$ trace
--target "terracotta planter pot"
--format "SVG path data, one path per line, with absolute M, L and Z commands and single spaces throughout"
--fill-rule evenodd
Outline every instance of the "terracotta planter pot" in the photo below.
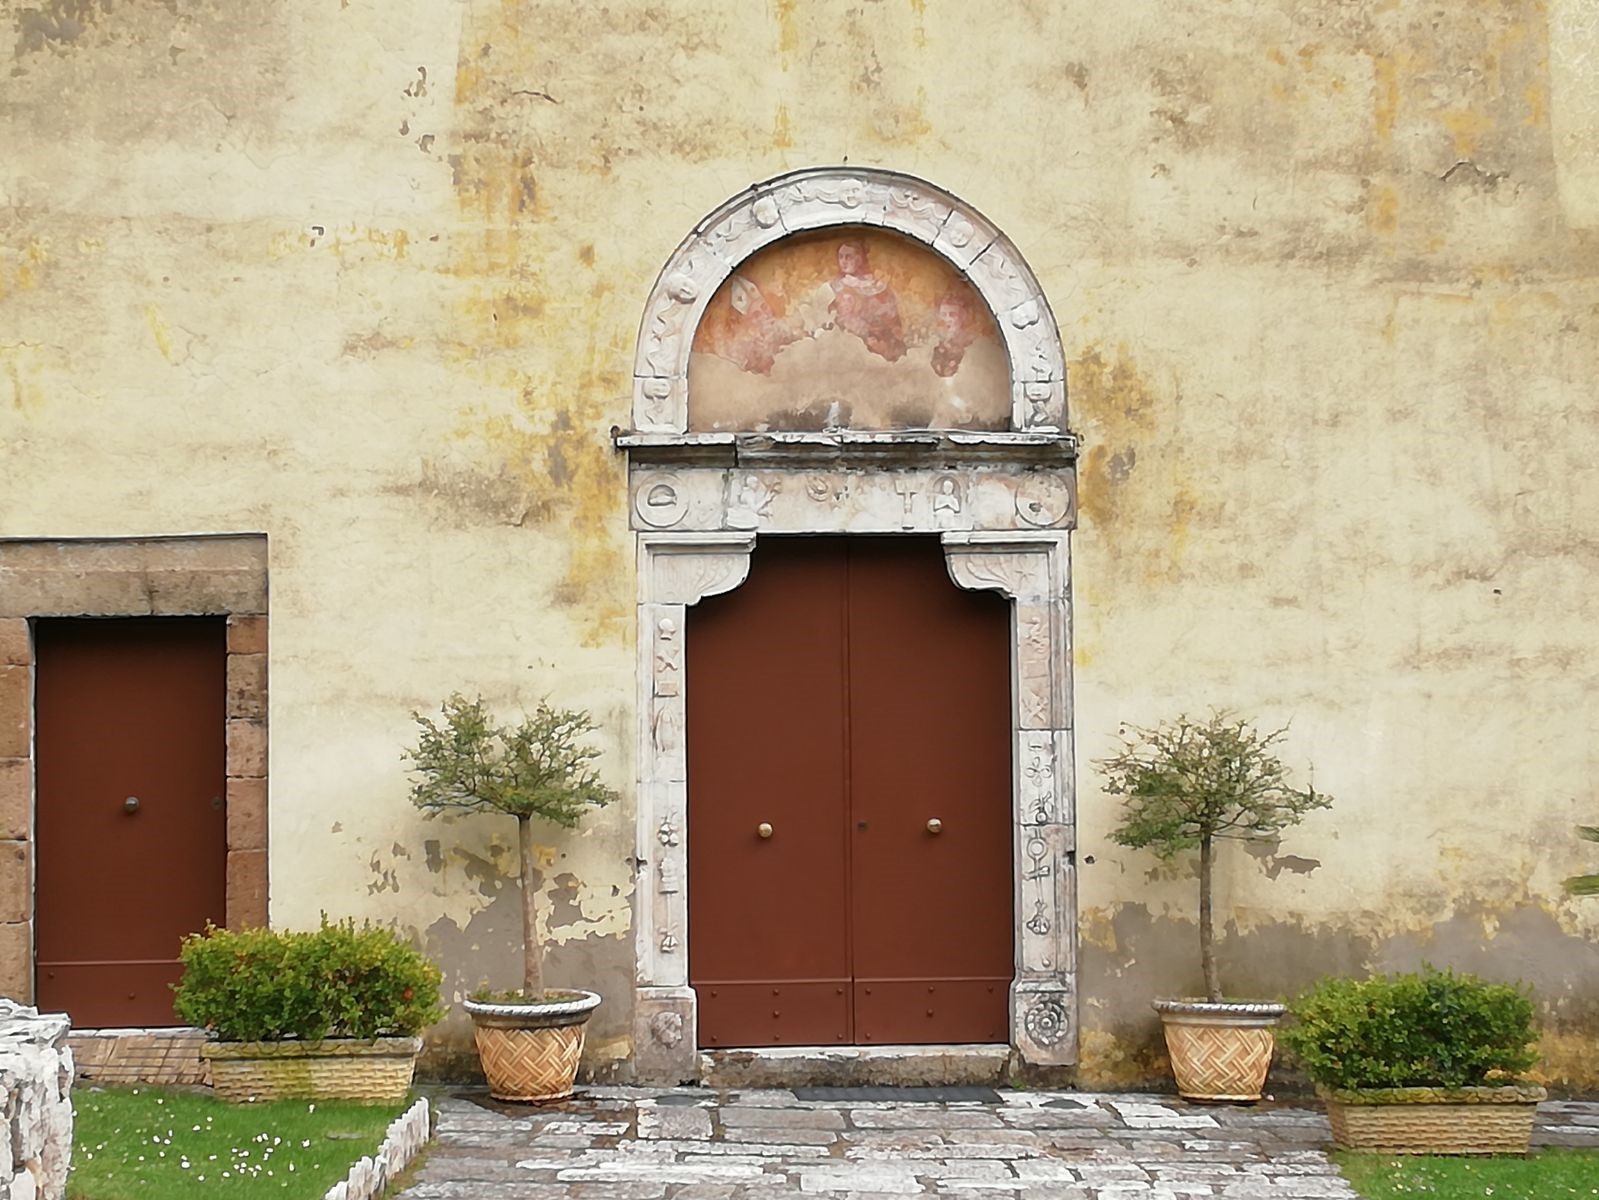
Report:
M 602 997 L 587 991 L 578 993 L 578 998 L 539 1002 L 490 1003 L 467 1000 L 464 1006 L 474 1021 L 476 1046 L 491 1094 L 497 1099 L 524 1102 L 549 1102 L 570 1097 L 584 1044 L 585 1024 Z
M 1161 1017 L 1179 1095 L 1191 1100 L 1251 1102 L 1260 1100 L 1274 1050 L 1274 1028 L 1287 1010 L 1277 1003 L 1183 1000 L 1159 1000 L 1152 1004 Z
M 1469 1155 L 1527 1154 L 1537 1105 L 1548 1095 L 1541 1086 L 1511 1085 L 1455 1089 L 1421 1088 L 1322 1090 L 1335 1141 L 1343 1148 L 1392 1154 Z
M 238 1102 L 298 1099 L 397 1103 L 407 1097 L 422 1039 L 413 1036 L 370 1039 L 326 1039 L 314 1041 L 212 1042 L 200 1046 L 200 1057 L 209 1061 L 213 1089 L 221 1099 Z

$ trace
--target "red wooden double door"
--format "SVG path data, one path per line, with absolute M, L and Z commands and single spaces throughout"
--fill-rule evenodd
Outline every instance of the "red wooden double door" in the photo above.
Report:
M 950 580 L 937 538 L 761 538 L 745 585 L 691 609 L 686 640 L 690 973 L 699 1001 L 700 1045 L 710 1048 L 735 1046 L 1005 1042 L 1013 954 L 1009 610 L 997 594 L 960 591 Z

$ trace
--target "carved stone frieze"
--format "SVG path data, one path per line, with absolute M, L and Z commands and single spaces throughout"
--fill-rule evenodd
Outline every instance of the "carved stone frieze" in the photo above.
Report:
M 1053 598 L 1056 544 L 1053 540 L 1021 541 L 982 539 L 975 535 L 964 539 L 951 534 L 945 538 L 947 560 L 951 576 L 959 586 L 972 590 L 996 590 L 1018 601 L 1047 601 Z
M 673 1084 L 697 1081 L 698 1060 L 695 995 L 688 987 L 643 986 L 637 989 L 634 1000 L 633 1054 L 636 1072 L 639 1077 Z
M 1075 1064 L 1078 1023 L 1075 988 L 1071 979 L 1049 980 L 1022 978 L 1013 984 L 1011 1000 L 1013 1015 L 1013 1043 L 1026 1062 L 1045 1066 Z
M 1058 473 L 1034 472 L 1024 477 L 1015 485 L 1014 498 L 1017 514 L 1025 525 L 1037 528 L 1055 528 L 1069 524 L 1074 513 L 1074 499 L 1073 488 L 1069 477 Z
M 1067 972 L 1072 968 L 1073 952 L 1075 846 L 1072 826 L 1060 823 L 1029 825 L 1019 828 L 1019 897 L 1021 925 L 1019 931 L 1020 959 L 1023 970 L 1042 976 Z
M 1017 733 L 1016 767 L 1018 774 L 1017 784 L 1023 825 L 1044 825 L 1060 820 L 1061 811 L 1061 783 L 1060 760 L 1056 739 L 1064 731 L 1027 729 Z
M 653 529 L 669 528 L 682 521 L 687 512 L 688 504 L 680 482 L 673 475 L 643 473 L 633 482 L 634 512 L 640 524 Z
M 634 469 L 632 484 L 634 528 L 644 531 L 677 530 L 695 532 L 780 530 L 786 532 L 974 532 L 993 529 L 1022 531 L 1070 529 L 1075 520 L 1075 490 L 1070 470 L 1036 468 L 1021 473 L 992 464 L 891 470 L 860 468 L 839 469 L 822 463 L 808 469 L 793 465 L 725 469 L 706 466 L 686 466 L 666 473 L 647 466 Z M 661 569 L 689 569 L 684 562 Z
M 655 695 L 661 697 L 674 697 L 680 694 L 683 665 L 682 632 L 679 621 L 673 616 L 662 615 L 656 619 L 654 630 L 654 653 L 653 690 Z
M 988 248 L 999 235 L 994 226 L 974 210 L 957 202 L 953 206 L 953 210 L 942 226 L 933 244 L 934 248 L 964 269 Z M 991 310 L 997 313 L 1007 306 L 994 303 L 994 298 L 984 294 Z
M 742 583 L 747 576 L 754 539 L 750 534 L 699 534 L 680 539 L 659 534 L 658 541 L 647 536 L 641 538 L 641 575 L 645 575 L 651 604 L 692 605 L 704 597 L 728 591 Z
M 702 226 L 701 236 L 707 248 L 731 270 L 746 258 L 787 232 L 782 223 L 778 200 L 769 189 L 753 193 L 748 203 L 740 205 L 729 211 L 715 215 Z

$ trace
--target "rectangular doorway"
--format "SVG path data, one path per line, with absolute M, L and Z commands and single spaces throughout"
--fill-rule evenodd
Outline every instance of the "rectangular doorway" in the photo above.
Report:
M 35 995 L 40 1008 L 69 1013 L 76 1028 L 175 1026 L 171 987 L 179 975 L 178 953 L 181 937 L 225 919 L 227 858 L 226 795 L 226 622 L 224 618 L 41 619 L 34 623 L 36 798 Z
M 1014 969 L 1010 690 L 1010 605 L 996 594 L 961 590 L 951 581 L 936 536 L 760 538 L 746 584 L 689 610 L 685 652 L 687 718 L 689 973 L 698 998 L 701 1047 L 849 1044 L 1003 1043 L 1008 1040 L 1008 995 Z

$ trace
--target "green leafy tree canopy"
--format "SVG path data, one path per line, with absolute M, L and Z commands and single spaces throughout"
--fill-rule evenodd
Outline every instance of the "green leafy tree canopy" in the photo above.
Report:
M 1123 727 L 1121 751 L 1095 764 L 1104 772 L 1106 791 L 1123 797 L 1122 821 L 1111 837 L 1119 844 L 1134 849 L 1149 849 L 1165 860 L 1190 849 L 1199 851 L 1199 917 L 1200 957 L 1208 1000 L 1223 999 L 1214 947 L 1213 864 L 1217 839 L 1265 839 L 1302 820 L 1310 811 L 1329 807 L 1332 798 L 1311 788 L 1292 787 L 1275 749 L 1286 735 L 1286 727 L 1265 733 L 1221 710 L 1202 722 L 1183 716 L 1154 728 Z
M 1301 821 L 1312 810 L 1328 808 L 1333 800 L 1313 787 L 1293 788 L 1275 749 L 1288 732 L 1286 727 L 1262 734 L 1246 721 L 1219 710 L 1202 722 L 1184 716 L 1154 728 L 1124 727 L 1122 751 L 1097 763 L 1106 776 L 1106 791 L 1125 797 L 1122 821 L 1112 838 L 1125 847 L 1151 850 L 1165 860 L 1217 838 L 1254 839 L 1269 837 Z
M 535 712 L 517 724 L 496 724 L 480 697 L 470 700 L 456 692 L 442 704 L 442 724 L 417 712 L 412 715 L 418 726 L 417 745 L 405 753 L 415 773 L 410 797 L 419 808 L 431 811 L 496 811 L 520 818 L 539 818 L 573 829 L 590 808 L 608 805 L 617 794 L 602 783 L 594 764 L 601 752 L 581 740 L 598 727 L 585 710 L 558 710 L 541 700 Z

